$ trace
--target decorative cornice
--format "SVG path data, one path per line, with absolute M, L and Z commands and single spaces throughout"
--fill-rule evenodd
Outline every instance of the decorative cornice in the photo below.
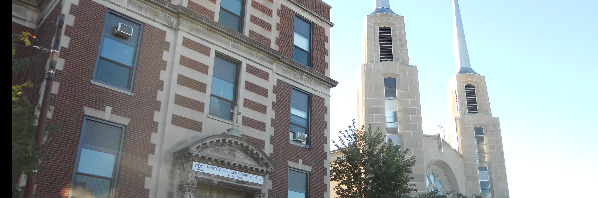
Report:
M 250 173 L 260 175 L 266 175 L 272 173 L 276 167 L 267 154 L 258 147 L 244 138 L 238 136 L 230 135 L 225 132 L 221 134 L 207 137 L 191 142 L 180 147 L 173 153 L 175 158 L 188 161 L 190 160 L 200 162 L 204 162 L 209 164 L 237 170 L 241 170 Z M 232 161 L 220 156 L 214 156 L 203 152 L 216 147 L 224 147 L 235 149 L 253 159 L 258 166 L 239 162 Z
M 335 25 L 332 22 L 327 19 L 326 19 L 312 10 L 308 8 L 304 5 L 300 3 L 295 0 L 288 0 L 288 1 L 301 8 L 315 16 L 319 19 L 326 23 L 332 27 Z M 329 8 L 331 8 L 331 6 L 326 3 L 322 1 L 319 1 L 324 4 Z

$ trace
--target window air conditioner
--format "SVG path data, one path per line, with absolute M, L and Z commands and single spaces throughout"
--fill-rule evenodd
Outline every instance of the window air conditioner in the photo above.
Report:
M 133 32 L 133 28 L 131 26 L 121 23 L 119 23 L 115 29 L 115 30 L 114 34 L 118 36 L 125 37 L 123 38 L 128 38 L 132 36 Z
M 304 143 L 306 142 L 307 134 L 303 132 L 292 132 L 293 134 L 293 141 Z

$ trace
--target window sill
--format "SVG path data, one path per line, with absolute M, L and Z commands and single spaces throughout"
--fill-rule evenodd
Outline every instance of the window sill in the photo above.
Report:
M 127 95 L 134 96 L 134 94 L 132 92 L 128 91 L 118 88 L 99 82 L 92 80 L 91 79 L 91 84 L 94 85 L 99 86 L 104 88 L 109 89 L 113 91 L 119 92 Z
M 310 145 L 305 144 L 296 142 L 289 140 L 289 142 L 292 146 L 293 145 L 304 148 L 309 149 L 311 148 Z
M 233 124 L 233 122 L 232 121 L 217 117 L 218 116 L 210 115 L 208 112 L 207 116 L 208 118 L 224 123 L 232 126 Z M 237 127 L 239 127 L 238 125 Z

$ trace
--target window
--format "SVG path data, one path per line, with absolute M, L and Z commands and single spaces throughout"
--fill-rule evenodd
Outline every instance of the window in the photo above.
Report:
M 310 95 L 304 92 L 294 88 L 291 88 L 290 116 L 289 137 L 291 141 L 299 142 L 305 144 L 309 144 L 309 129 L 310 107 Z
M 99 52 L 93 79 L 98 82 L 129 91 L 132 91 L 133 78 L 137 60 L 139 44 L 142 28 L 142 24 L 110 11 L 108 11 L 105 19 L 101 41 Z
M 444 195 L 444 193 L 441 180 L 435 174 L 431 173 L 432 174 L 428 174 L 426 178 L 426 186 L 430 193 L 431 192 L 438 192 L 439 195 Z
M 217 55 L 214 60 L 213 75 L 212 79 L 210 101 L 209 110 L 209 114 L 220 118 L 228 120 L 232 120 L 232 111 L 235 105 L 235 100 L 237 85 L 236 78 L 237 80 L 237 75 L 238 63 L 233 62 Z
M 391 139 L 392 141 L 392 145 L 396 146 L 400 145 L 400 139 L 399 134 L 387 134 L 386 136 L 386 140 L 388 143 Z
M 388 134 L 398 134 L 398 126 L 397 111 L 395 110 L 387 110 L 385 111 L 386 123 L 386 130 Z
M 483 127 L 475 127 L 474 129 L 476 149 L 478 165 L 479 182 L 480 186 L 481 194 L 484 197 L 491 197 L 489 176 L 487 160 L 485 145 L 486 145 Z
M 478 113 L 477 103 L 475 86 L 470 84 L 467 84 L 465 85 L 466 101 L 468 113 L 470 113 L 474 114 Z
M 219 23 L 220 23 L 238 32 L 241 32 L 242 20 L 242 14 L 243 0 L 221 0 L 220 7 L 221 7 L 219 15 Z
M 73 196 L 80 197 L 78 196 L 90 195 L 90 197 L 106 198 L 111 196 L 115 183 L 121 148 L 124 131 L 124 127 L 119 125 L 105 122 L 90 118 L 85 118 L 79 147 L 78 159 L 75 172 Z
M 288 198 L 304 198 L 308 197 L 308 173 L 306 172 L 296 170 L 292 169 L 288 169 Z
M 302 18 L 298 16 L 295 16 L 294 21 L 294 33 L 293 44 L 294 42 L 293 51 L 293 60 L 294 60 L 306 66 L 311 67 L 311 23 Z
M 380 62 L 387 61 L 393 61 L 393 50 L 392 41 L 391 28 L 389 27 L 379 27 L 379 36 L 380 56 Z
M 389 100 L 394 99 L 396 99 L 396 79 L 391 77 L 386 77 L 388 78 L 384 78 L 385 94 L 385 99 Z

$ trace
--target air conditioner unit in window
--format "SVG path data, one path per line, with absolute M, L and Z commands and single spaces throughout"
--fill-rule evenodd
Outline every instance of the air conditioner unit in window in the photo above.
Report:
M 132 36 L 133 32 L 133 28 L 131 26 L 121 23 L 119 23 L 115 29 L 115 30 L 114 34 L 118 36 L 125 37 L 123 38 L 128 38 Z
M 298 142 L 304 143 L 306 142 L 307 134 L 303 132 L 292 132 L 293 134 L 293 141 Z

